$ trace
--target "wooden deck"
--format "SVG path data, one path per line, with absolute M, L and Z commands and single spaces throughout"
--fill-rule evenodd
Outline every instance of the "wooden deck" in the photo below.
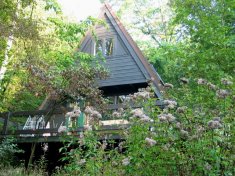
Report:
M 0 137 L 0 139 L 6 137 L 12 137 L 16 138 L 17 142 L 20 143 L 44 142 L 61 142 L 65 140 L 67 136 L 74 136 L 79 138 L 80 133 L 86 130 L 82 127 L 78 128 L 61 133 L 58 132 L 58 128 L 50 128 L 30 130 L 22 130 L 23 126 L 29 116 L 44 115 L 45 119 L 49 119 L 53 115 L 64 114 L 72 109 L 67 109 L 57 109 L 52 111 L 48 110 L 25 111 L 15 112 L 10 112 L 0 113 L 0 122 L 2 126 Z M 123 130 L 128 128 L 131 125 L 127 124 L 116 124 L 114 125 L 101 125 L 97 127 L 93 127 L 92 131 L 94 131 L 98 136 L 99 140 L 106 139 L 124 139 Z M 22 121 L 20 125 L 17 121 L 20 117 Z
M 28 111 L 8 112 L 0 113 L 0 139 L 6 137 L 15 137 L 19 143 L 43 142 L 60 142 L 64 140 L 66 135 L 68 136 L 71 135 L 79 137 L 80 133 L 85 131 L 84 127 L 66 131 L 65 133 L 58 133 L 58 127 L 56 128 L 29 130 L 23 130 L 23 127 L 28 117 L 30 116 L 32 117 L 37 115 L 39 116 L 44 115 L 46 123 L 48 122 L 53 115 L 64 115 L 68 112 L 72 111 L 72 108 L 60 108 L 58 109 L 38 110 L 32 111 Z M 124 129 L 130 128 L 130 124 L 116 124 L 112 125 L 108 124 L 109 125 L 100 125 L 96 128 L 91 129 L 98 135 L 99 139 L 123 139 L 124 137 L 123 133 Z M 119 108 L 125 108 L 126 105 L 120 104 L 113 105 L 108 105 L 107 110 L 116 110 Z M 160 108 L 164 106 L 161 101 L 156 101 L 156 106 L 160 107 Z M 129 107 L 137 108 L 142 106 L 138 105 L 130 104 Z
M 80 138 L 80 133 L 85 131 L 85 129 L 83 128 L 78 128 L 78 129 L 65 132 L 61 133 L 58 133 L 58 129 L 47 129 L 27 130 L 17 130 L 13 132 L 6 134 L 2 134 L 1 133 L 0 138 L 9 137 L 13 137 L 17 139 L 17 143 L 22 143 L 43 142 L 61 142 L 66 140 L 66 136 L 72 136 Z M 98 127 L 98 129 L 93 128 L 93 131 L 98 135 L 98 139 L 101 140 L 108 139 L 106 140 L 115 139 L 124 139 L 123 130 L 128 128 L 130 127 L 129 123 L 124 125 L 116 125 L 102 126 Z

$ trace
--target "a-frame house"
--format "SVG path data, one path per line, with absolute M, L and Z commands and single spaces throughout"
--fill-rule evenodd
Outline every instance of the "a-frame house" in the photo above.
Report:
M 104 4 L 100 17 L 107 23 L 108 27 L 100 25 L 95 26 L 95 32 L 97 39 L 93 37 L 91 32 L 88 32 L 80 44 L 80 51 L 93 55 L 95 55 L 100 51 L 106 59 L 105 66 L 109 71 L 109 76 L 107 79 L 98 81 L 99 88 L 103 91 L 104 96 L 114 98 L 113 105 L 118 104 L 119 97 L 137 92 L 139 88 L 146 88 L 151 81 L 153 84 L 156 97 L 161 98 L 161 90 L 163 90 L 163 82 L 158 74 L 152 66 L 148 62 L 138 47 L 112 10 L 108 4 Z M 61 106 L 58 109 L 54 108 L 54 104 L 53 95 L 50 95 L 39 108 L 40 110 L 28 112 L 13 112 L 0 113 L 0 117 L 4 117 L 4 123 L 2 133 L 2 137 L 12 134 L 17 137 L 18 141 L 25 145 L 24 147 L 28 153 L 24 154 L 24 157 L 31 157 L 34 149 L 36 152 L 36 144 L 43 142 L 47 142 L 50 149 L 47 155 L 49 160 L 53 160 L 54 162 L 56 155 L 58 158 L 58 148 L 61 147 L 61 142 L 66 139 L 60 137 L 66 134 L 76 136 L 77 139 L 82 136 L 80 134 L 85 130 L 85 125 L 91 125 L 85 122 L 86 118 L 83 112 L 82 112 L 73 119 L 66 117 L 65 114 L 68 110 Z M 112 120 L 106 119 L 104 119 L 102 115 L 100 129 L 93 128 L 101 141 L 109 139 L 116 140 L 124 139 L 123 130 L 131 125 L 127 120 L 121 119 L 119 121 L 116 119 Z M 24 126 L 18 128 L 12 132 L 9 132 L 8 128 L 10 123 L 10 116 L 29 117 Z M 119 106 L 112 106 L 116 108 L 110 108 L 111 110 L 115 110 L 119 108 Z M 32 150 L 29 154 L 28 145 L 29 143 Z M 48 123 L 44 122 L 44 115 L 47 119 Z M 56 109 L 52 111 L 52 113 L 50 109 Z
M 161 97 L 160 91 L 163 90 L 163 82 L 158 74 L 152 65 L 150 65 L 130 35 L 124 27 L 111 8 L 108 4 L 104 4 L 101 10 L 101 13 L 99 17 L 105 21 L 107 25 L 106 26 L 100 25 L 95 26 L 94 32 L 96 37 L 92 36 L 92 32 L 88 32 L 82 41 L 80 45 L 80 51 L 85 52 L 92 55 L 96 55 L 100 51 L 106 59 L 105 66 L 109 72 L 109 77 L 104 80 L 99 80 L 99 87 L 103 92 L 104 96 L 111 96 L 126 95 L 132 93 L 137 92 L 139 88 L 143 88 L 147 87 L 148 83 L 152 82 L 154 86 L 156 96 L 159 98 Z
M 102 64 L 109 70 L 109 77 L 103 80 L 98 80 L 99 89 L 103 91 L 104 96 L 111 100 L 108 110 L 116 110 L 124 104 L 119 104 L 119 100 L 127 95 L 137 92 L 139 88 L 146 88 L 150 82 L 153 83 L 155 94 L 161 100 L 161 92 L 164 88 L 164 84 L 157 72 L 149 63 L 122 24 L 114 13 L 109 5 L 105 4 L 102 9 L 100 16 L 107 24 L 107 26 L 100 25 L 96 25 L 94 30 L 96 37 L 92 36 L 92 32 L 88 32 L 80 44 L 80 51 L 85 52 L 91 55 L 95 55 L 98 53 L 102 53 L 106 61 Z M 31 135 L 40 133 L 42 142 L 44 139 L 44 135 L 49 135 L 53 138 L 53 135 L 57 134 L 61 126 L 65 126 L 69 128 L 71 124 L 67 117 L 65 119 L 65 113 L 69 111 L 67 105 L 58 105 L 57 110 L 54 106 L 56 105 L 53 95 L 49 95 L 44 101 L 37 111 L 23 112 L 18 112 L 10 113 L 12 112 L 0 113 L 0 117 L 4 117 L 4 125 L 2 134 L 7 135 L 8 131 L 9 118 L 12 116 L 21 116 L 26 117 L 35 116 L 35 118 L 43 115 L 47 116 L 48 125 L 37 131 L 33 128 L 28 129 L 28 125 L 24 124 L 25 129 L 18 129 L 16 134 L 24 137 L 24 134 Z M 86 117 L 82 114 L 76 118 L 76 127 L 84 127 Z M 101 121 L 104 123 L 107 119 L 102 116 Z M 162 105 L 161 101 L 156 103 L 161 106 Z M 61 141 L 58 137 L 56 140 Z M 104 124 L 102 128 L 104 128 Z

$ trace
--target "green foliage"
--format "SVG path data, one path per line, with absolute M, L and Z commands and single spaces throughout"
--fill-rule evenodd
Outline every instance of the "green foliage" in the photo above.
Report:
M 65 169 L 66 173 L 83 175 L 95 173 L 110 175 L 233 175 L 234 156 L 229 153 L 233 150 L 234 122 L 234 99 L 232 95 L 234 94 L 234 84 L 229 85 L 225 85 L 221 82 L 221 78 L 226 78 L 234 82 L 233 72 L 234 48 L 233 42 L 234 38 L 232 20 L 235 14 L 230 10 L 233 6 L 230 1 L 175 1 L 171 3 L 172 12 L 174 12 L 173 22 L 167 21 L 165 26 L 154 27 L 157 23 L 152 21 L 152 17 L 160 15 L 161 9 L 151 8 L 145 11 L 136 10 L 137 19 L 139 25 L 148 24 L 140 27 L 143 33 L 150 36 L 154 36 L 165 31 L 167 35 L 163 35 L 157 47 L 153 45 L 149 44 L 145 48 L 145 52 L 149 59 L 156 67 L 165 80 L 174 84 L 175 88 L 166 92 L 165 98 L 170 98 L 178 101 L 179 106 L 187 106 L 187 110 L 181 113 L 175 109 L 170 109 L 160 112 L 148 104 L 145 108 L 145 112 L 154 120 L 154 123 L 143 123 L 136 120 L 127 132 L 127 139 L 124 145 L 127 151 L 119 154 L 118 149 L 104 150 L 98 146 L 100 145 L 93 140 L 93 148 L 73 150 L 66 155 L 69 162 Z M 176 122 L 163 122 L 158 118 L 159 113 L 170 113 L 176 117 Z M 217 129 L 210 129 L 209 122 L 215 117 L 220 117 L 222 127 Z M 218 91 L 223 89 L 227 90 L 230 95 L 225 98 L 218 98 Z M 201 85 L 196 83 L 199 78 L 206 78 L 208 83 Z M 152 146 L 146 141 L 146 137 L 155 140 L 156 144 Z M 189 84 L 185 84 L 179 81 L 183 77 L 189 78 Z M 210 89 L 210 84 L 215 84 L 216 90 Z M 81 159 L 85 159 L 86 163 L 80 164 Z M 173 29 L 173 33 L 170 37 L 168 34 Z M 166 30 L 166 26 L 170 26 L 170 31 Z M 155 129 L 155 131 L 149 131 L 150 127 Z M 123 158 L 127 161 L 123 166 Z M 139 0 L 136 4 L 144 2 Z M 85 156 L 97 156 L 95 158 Z M 145 22 L 142 19 L 147 18 Z
M 151 116 L 155 121 L 153 124 L 148 124 L 138 123 L 132 126 L 127 142 L 128 154 L 127 156 L 130 158 L 130 164 L 126 169 L 128 175 L 191 175 L 233 175 L 234 171 L 233 166 L 233 156 L 229 156 L 229 151 L 234 150 L 232 145 L 234 130 L 234 121 L 232 120 L 234 115 L 234 110 L 231 110 L 231 103 L 230 98 L 225 98 L 226 107 L 221 106 L 217 106 L 217 111 L 221 110 L 220 115 L 225 115 L 221 119 L 223 127 L 219 129 L 211 129 L 208 122 L 216 116 L 216 114 L 210 114 L 211 108 L 209 102 L 205 102 L 207 94 L 212 90 L 201 92 L 200 97 L 201 108 L 197 111 L 189 107 L 183 112 L 173 109 L 164 109 L 163 114 L 172 113 L 176 118 L 176 122 L 162 121 L 156 113 Z M 150 146 L 146 141 L 146 137 L 156 140 L 156 145 Z M 191 94 L 184 89 L 185 98 Z M 155 129 L 153 132 L 149 131 L 150 126 Z M 212 97 L 216 98 L 214 92 Z M 184 102 L 182 98 L 178 101 Z M 180 105 L 186 105 L 181 103 L 180 103 Z
M 101 143 L 96 139 L 98 139 L 94 132 L 90 131 L 86 131 L 86 132 L 80 134 L 80 138 L 79 139 L 72 137 L 71 136 L 70 141 L 69 143 L 65 143 L 65 146 L 59 150 L 61 151 L 64 156 L 61 160 L 67 162 L 63 169 L 58 171 L 57 175 L 98 175 L 103 175 L 101 174 L 105 167 L 105 161 L 107 161 L 107 158 L 106 153 L 103 148 Z
M 17 144 L 13 143 L 15 142 L 15 139 L 13 138 L 5 138 L 1 141 L 0 148 L 0 156 L 1 164 L 0 166 L 8 166 L 12 163 L 14 159 L 14 155 L 17 153 L 22 153 L 24 152 L 17 147 Z
M 37 168 L 29 170 L 30 171 L 26 171 L 24 166 L 23 165 L 21 166 L 15 167 L 11 166 L 3 167 L 0 166 L 1 171 L 0 176 L 26 176 L 24 175 L 33 176 L 44 176 L 48 174 L 42 170 Z
M 203 1 L 187 0 L 177 0 L 158 6 L 156 2 L 151 0 L 140 0 L 136 1 L 128 0 L 119 1 L 109 0 L 114 6 L 120 6 L 119 17 L 132 14 L 134 18 L 131 22 L 131 29 L 137 29 L 139 36 L 148 36 L 152 41 L 138 42 L 151 63 L 155 66 L 165 82 L 173 83 L 174 88 L 164 92 L 164 98 L 177 100 L 178 106 L 182 107 L 187 106 L 184 110 L 175 107 L 162 110 L 155 107 L 152 100 L 144 106 L 144 111 L 154 122 L 145 122 L 134 120 L 130 129 L 125 132 L 126 141 L 115 148 L 112 144 L 107 148 L 106 141 L 101 142 L 97 141 L 97 136 L 92 132 L 86 132 L 79 140 L 73 139 L 60 150 L 64 155 L 65 167 L 60 169 L 56 174 L 61 175 L 210 175 L 234 175 L 234 149 L 234 94 L 235 90 L 234 81 L 234 58 L 235 54 L 234 43 L 234 2 L 230 0 L 207 0 Z M 50 17 L 46 20 L 42 18 L 37 18 L 30 13 L 34 10 L 34 1 L 22 1 L 17 20 L 13 19 L 17 11 L 16 1 L 2 0 L 0 4 L 0 21 L 3 27 L 0 28 L 1 35 L 0 42 L 0 65 L 2 64 L 7 38 L 10 34 L 11 26 L 15 20 L 17 32 L 13 33 L 16 37 L 15 44 L 9 56 L 14 56 L 10 64 L 0 89 L 0 111 L 7 110 L 21 110 L 35 108 L 46 95 L 40 92 L 49 93 L 56 90 L 61 95 L 72 96 L 75 100 L 79 95 L 88 97 L 94 102 L 99 104 L 99 92 L 93 88 L 95 75 L 104 76 L 106 71 L 98 64 L 103 61 L 83 53 L 73 53 L 87 29 L 91 29 L 96 22 L 101 23 L 103 22 L 91 17 L 78 24 L 65 22 L 60 16 Z M 61 11 L 55 0 L 46 1 L 42 9 Z M 171 113 L 177 120 L 169 121 L 160 120 L 159 114 L 165 115 Z M 180 81 L 184 76 L 190 83 Z M 215 122 L 220 128 L 211 128 Z M 204 84 L 200 83 L 201 78 L 206 79 Z M 130 116 L 130 112 L 126 112 L 127 120 Z M 31 10 L 22 13 L 26 8 Z M 98 66 L 91 65 L 96 61 Z M 150 144 L 151 139 L 157 142 Z M 225 80 L 231 82 L 225 85 Z M 7 151 L 7 147 L 0 151 Z M 220 95 L 223 91 L 226 95 Z
M 7 71 L 4 76 L 4 79 L 0 81 L 0 110 L 3 111 L 32 110 L 39 106 L 46 95 L 50 94 L 51 92 L 61 94 L 57 96 L 71 96 L 67 94 L 72 94 L 75 99 L 80 95 L 96 95 L 95 87 L 85 90 L 85 86 L 91 88 L 96 75 L 103 77 L 105 70 L 100 67 L 99 64 L 90 64 L 96 59 L 83 53 L 74 53 L 86 31 L 92 28 L 96 23 L 103 24 L 103 21 L 90 17 L 79 23 L 68 22 L 64 20 L 57 2 L 53 0 L 46 0 L 39 4 L 34 1 L 22 1 L 22 3 L 4 1 L 0 3 L 3 8 L 10 8 L 5 15 L 0 17 L 3 24 L 12 27 L 7 30 L 3 27 L 0 30 L 4 29 L 1 33 L 3 47 L 0 48 L 0 53 L 3 57 L 0 58 L 0 66 L 5 58 L 4 53 L 6 49 L 5 44 L 11 34 L 6 31 L 12 31 L 11 35 L 14 37 L 14 43 L 8 54 L 10 61 L 7 67 Z M 72 76 L 77 78 L 77 84 L 70 85 Z M 10 17 L 14 14 L 17 19 Z M 83 85 L 83 90 L 78 89 Z M 85 80 L 91 80 L 85 84 Z M 9 25 L 6 19 L 9 18 Z M 72 90 L 77 91 L 72 93 Z M 50 12 L 48 15 L 48 9 Z
M 234 7 L 234 3 L 231 1 L 199 1 L 201 2 L 193 1 L 175 1 L 171 3 L 175 13 L 174 24 L 181 25 L 187 35 L 185 36 L 190 39 L 187 43 L 189 47 L 185 49 L 185 56 L 186 58 L 184 64 L 187 73 L 192 75 L 196 74 L 200 77 L 204 77 L 210 79 L 219 79 L 223 76 L 228 74 L 229 75 L 233 73 L 234 47 L 234 32 L 232 32 L 234 29 L 234 24 L 230 22 L 235 18 L 234 13 L 231 9 L 235 8 Z
M 59 14 L 62 13 L 61 8 L 57 1 L 55 0 L 43 0 L 46 2 L 45 9 L 46 10 L 51 10 L 51 9 L 55 11 L 57 13 L 55 14 Z
M 234 155 L 229 152 L 234 149 L 233 142 L 233 138 L 235 130 L 233 117 L 235 113 L 233 108 L 232 96 L 227 96 L 221 100 L 216 93 L 202 84 L 197 85 L 200 93 L 197 100 L 191 104 L 184 104 L 192 99 L 188 84 L 184 84 L 179 86 L 185 94 L 183 98 L 178 100 L 178 109 L 174 103 L 173 107 L 166 103 L 165 109 L 161 110 L 153 104 L 157 99 L 151 99 L 143 104 L 144 113 L 148 115 L 153 121 L 149 122 L 143 121 L 139 118 L 130 118 L 131 127 L 124 132 L 126 140 L 120 143 L 116 149 L 110 142 L 107 149 L 107 141 L 99 142 L 94 132 L 88 131 L 78 139 L 72 140 L 65 147 L 60 150 L 64 152 L 65 157 L 62 159 L 68 162 L 57 174 L 61 175 L 65 174 L 72 175 L 88 175 L 92 174 L 101 175 L 233 175 L 235 171 L 233 167 L 234 161 Z M 169 90 L 165 98 L 170 98 L 171 92 L 180 91 L 176 89 Z M 210 102 L 211 97 L 215 100 L 216 104 Z M 134 114 L 127 111 L 125 114 Z M 196 84 L 192 82 L 190 84 Z

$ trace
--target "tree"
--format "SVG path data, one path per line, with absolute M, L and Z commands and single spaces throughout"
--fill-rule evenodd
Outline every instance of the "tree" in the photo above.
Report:
M 95 65 L 91 63 L 94 58 L 83 53 L 77 53 L 75 52 L 81 39 L 87 30 L 93 26 L 97 22 L 102 22 L 94 18 L 90 17 L 78 24 L 66 22 L 60 12 L 59 7 L 56 1 L 46 0 L 48 1 L 20 1 L 20 6 L 18 10 L 18 15 L 13 36 L 14 36 L 14 43 L 8 53 L 12 60 L 7 64 L 7 69 L 0 83 L 1 87 L 0 94 L 1 99 L 0 106 L 0 111 L 7 110 L 26 110 L 37 108 L 46 95 L 56 91 L 58 96 L 68 96 L 75 99 L 79 96 L 93 96 L 100 97 L 93 92 L 99 91 L 94 86 L 94 77 L 98 75 L 104 75 L 104 70 L 100 67 L 95 67 Z M 3 5 L 8 7 L 10 3 L 4 1 Z M 2 35 L 3 43 L 6 43 L 6 38 Z M 7 22 L 5 18 L 2 18 L 5 26 Z M 51 11 L 48 13 L 46 11 L 52 9 L 56 12 Z M 14 6 L 19 1 L 14 2 L 12 6 Z M 85 84 L 85 80 L 90 80 L 90 81 Z M 9 10 L 9 16 L 13 12 Z M 75 75 L 77 80 L 72 80 L 71 78 L 75 79 Z
M 4 97 L 10 84 L 11 76 L 17 73 L 10 71 L 14 66 L 12 68 L 13 61 L 18 59 L 15 52 L 14 48 L 17 40 L 21 39 L 30 40 L 34 39 L 38 37 L 38 33 L 36 24 L 32 17 L 33 12 L 36 1 L 12 1 L 4 0 L 0 2 L 1 9 L 1 14 L 0 19 L 2 28 L 0 28 L 1 32 L 1 37 L 0 39 L 2 44 L 3 44 L 0 50 L 1 55 L 0 62 L 0 87 L 1 99 L 2 99 L 1 103 L 4 104 Z

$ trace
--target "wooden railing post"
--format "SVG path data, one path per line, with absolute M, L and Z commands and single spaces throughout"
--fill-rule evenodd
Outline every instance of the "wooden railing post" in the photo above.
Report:
M 11 112 L 8 112 L 8 114 L 4 121 L 3 131 L 3 135 L 6 135 L 8 130 L 8 128 L 9 120 L 12 114 Z

